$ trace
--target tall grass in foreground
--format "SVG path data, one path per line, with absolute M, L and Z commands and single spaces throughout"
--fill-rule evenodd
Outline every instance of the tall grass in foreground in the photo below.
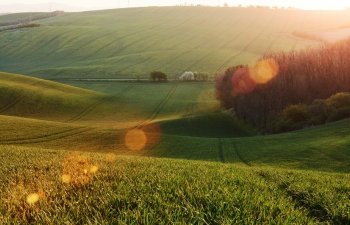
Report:
M 199 224 L 311 224 L 345 224 L 350 221 L 349 194 L 350 186 L 349 175 L 298 171 L 205 162 L 119 156 L 111 154 L 72 152 L 5 146 L 0 146 L 0 156 L 3 165 L 0 170 L 0 223 L 83 224 L 97 223 L 102 224 L 163 224 L 176 223 Z

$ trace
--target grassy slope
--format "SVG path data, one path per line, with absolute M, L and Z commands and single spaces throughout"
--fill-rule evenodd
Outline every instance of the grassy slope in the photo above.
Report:
M 27 103 L 33 96 L 40 95 L 42 100 L 54 93 L 45 106 L 53 107 L 56 98 L 73 99 L 80 113 L 67 115 L 71 118 L 82 115 L 77 121 L 65 122 L 55 122 L 10 116 L 0 116 L 0 157 L 3 165 L 0 169 L 0 223 L 106 223 L 122 223 L 167 224 L 172 221 L 183 223 L 234 224 L 264 223 L 311 224 L 346 224 L 350 223 L 349 192 L 350 188 L 349 165 L 350 126 L 348 120 L 300 131 L 278 135 L 231 138 L 217 138 L 212 132 L 213 127 L 203 126 L 204 122 L 228 123 L 227 115 L 214 113 L 195 117 L 202 110 L 207 111 L 213 104 L 211 84 L 172 83 L 164 84 L 111 83 L 98 82 L 93 84 L 80 81 L 79 87 L 89 86 L 93 89 L 108 94 L 100 106 L 96 106 L 86 114 L 81 112 L 92 107 L 74 100 L 74 96 L 96 97 L 96 92 L 12 74 L 0 74 L 2 89 L 5 94 L 13 90 L 12 94 L 23 91 Z M 129 151 L 124 144 L 125 131 L 119 123 L 151 122 L 154 130 L 145 129 L 149 142 L 143 151 Z M 170 135 L 174 132 L 184 135 L 199 135 L 191 133 L 193 126 L 208 129 L 200 132 L 202 137 Z M 26 197 L 35 192 L 39 197 L 39 201 L 33 205 L 26 204 Z M 62 175 L 67 175 L 71 178 L 69 184 L 62 183 Z M 33 111 L 44 116 L 46 112 L 33 107 Z M 178 115 L 189 116 L 181 119 L 168 119 Z M 18 110 L 30 106 L 19 103 Z M 104 120 L 103 126 L 98 126 L 100 120 Z M 161 159 L 137 156 L 163 157 Z M 156 130 L 161 139 L 151 139 L 157 136 Z M 236 130 L 242 130 L 238 123 Z M 192 159 L 197 161 L 182 160 L 178 159 Z M 67 105 L 61 105 L 63 111 Z M 54 114 L 50 118 L 57 120 Z
M 25 115 L 32 118 L 48 119 L 62 122 L 60 123 L 1 116 L 1 143 L 41 147 L 45 148 L 90 151 L 115 151 L 122 153 L 163 157 L 245 163 L 249 165 L 272 165 L 280 167 L 349 172 L 349 139 L 350 130 L 348 120 L 298 132 L 269 136 L 240 137 L 252 134 L 249 130 L 236 121 L 232 120 L 226 114 L 202 114 L 201 111 L 207 111 L 215 105 L 215 101 L 212 96 L 212 83 L 178 83 L 156 84 L 108 82 L 74 82 L 77 86 L 85 87 L 89 86 L 94 90 L 105 93 L 105 97 L 96 98 L 96 92 L 89 91 L 60 84 L 16 75 L 1 74 L 2 81 L 1 85 L 8 88 L 1 88 L 4 102 L 19 94 L 23 99 L 6 111 L 9 115 Z M 150 143 L 144 151 L 136 152 L 128 151 L 125 146 L 124 137 L 126 130 L 146 123 L 151 123 L 151 129 L 146 128 L 145 132 L 149 134 Z
M 0 114 L 7 115 L 11 115 L 28 117 L 45 119 L 62 120 L 69 118 L 70 114 L 78 113 L 82 107 L 91 103 L 102 97 L 102 95 L 95 92 L 53 82 L 16 74 L 2 73 L 0 71 Z
M 146 224 L 167 224 L 175 222 L 193 224 L 289 224 L 348 224 L 350 220 L 348 198 L 350 188 L 349 175 L 287 170 L 272 168 L 251 168 L 244 165 L 237 165 L 206 162 L 117 156 L 109 154 L 95 153 L 79 153 L 31 148 L 0 146 L 0 155 L 3 165 L 0 169 L 0 221 L 4 223 L 48 223 L 59 224 L 63 223 Z M 26 204 L 26 197 L 34 193 L 38 195 L 39 201 L 32 205 Z M 71 178 L 68 184 L 61 183 L 62 174 Z
M 213 73 L 224 68 L 229 65 L 241 63 L 252 63 L 262 54 L 269 51 L 274 51 L 296 49 L 316 44 L 315 42 L 294 37 L 292 33 L 299 30 L 303 31 L 318 30 L 346 25 L 350 22 L 350 16 L 345 12 L 314 12 L 256 9 L 231 8 L 183 7 L 153 7 L 86 12 L 80 13 L 71 13 L 41 21 L 42 26 L 34 29 L 25 29 L 0 33 L 0 70 L 36 75 L 53 78 L 62 77 L 133 77 L 137 75 L 143 76 L 154 70 L 162 70 L 172 75 L 187 70 L 199 71 Z

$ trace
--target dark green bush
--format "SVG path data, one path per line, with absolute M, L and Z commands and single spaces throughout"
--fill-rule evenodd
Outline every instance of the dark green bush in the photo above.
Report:
M 327 107 L 328 107 L 330 111 L 335 110 L 333 109 L 338 109 L 350 106 L 350 93 L 337 93 L 326 100 Z
M 350 117 L 350 106 L 345 107 L 341 108 L 340 108 L 332 111 L 328 117 L 327 120 L 327 122 L 332 122 L 348 118 Z
M 309 122 L 312 125 L 316 125 L 323 124 L 327 121 L 328 113 L 328 109 L 325 100 L 319 99 L 315 99 L 312 104 L 308 106 L 308 113 L 310 117 Z

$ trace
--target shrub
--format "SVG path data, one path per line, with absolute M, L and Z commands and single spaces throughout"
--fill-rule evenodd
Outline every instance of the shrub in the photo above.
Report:
M 290 121 L 294 123 L 303 122 L 307 121 L 309 118 L 308 110 L 306 105 L 302 104 L 297 104 L 299 105 L 291 105 L 284 109 L 282 113 L 282 119 L 287 120 L 285 121 Z
M 332 111 L 332 110 L 341 109 L 339 108 L 349 107 L 350 105 L 350 93 L 337 93 L 326 100 L 327 107 Z
M 332 111 L 328 117 L 327 122 L 332 122 L 348 118 L 350 117 L 350 106 L 346 107 L 345 107 Z
M 167 81 L 167 75 L 165 73 L 158 71 L 153 71 L 155 72 L 151 72 L 150 77 L 150 78 L 152 81 L 156 81 L 160 82 L 162 81 L 164 81 L 162 82 Z
M 312 125 L 316 125 L 323 124 L 326 122 L 328 115 L 328 111 L 327 106 L 325 100 L 319 99 L 315 99 L 312 104 L 308 106 L 308 113 L 310 117 L 310 119 L 309 123 Z

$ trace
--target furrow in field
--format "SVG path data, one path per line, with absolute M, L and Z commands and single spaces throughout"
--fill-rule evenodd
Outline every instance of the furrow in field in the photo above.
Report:
M 118 49 L 118 51 L 122 51 L 128 48 L 129 47 L 142 42 L 146 42 L 149 40 L 151 40 L 158 36 L 158 33 L 153 34 L 155 35 L 148 36 L 148 38 L 141 38 L 129 43 L 128 44 L 123 46 L 122 48 Z M 176 30 L 177 28 L 182 26 L 187 23 L 195 17 L 193 16 L 188 18 L 174 26 L 170 28 L 167 29 L 170 30 Z M 169 41 L 169 39 L 168 38 L 164 38 L 161 42 L 152 43 L 151 47 L 156 44 L 159 44 L 165 41 Z M 145 51 L 146 50 L 148 46 L 147 45 L 144 49 L 144 46 L 141 50 L 141 51 Z M 176 39 L 176 36 L 175 38 L 174 35 L 169 38 L 173 38 Z
M 130 34 L 119 37 L 117 38 L 120 40 L 124 39 L 130 36 L 132 36 L 146 32 L 152 33 L 155 29 L 162 25 L 168 24 L 166 23 L 170 21 L 170 19 L 166 20 L 168 21 L 163 21 L 160 23 L 149 28 L 145 28 L 145 29 L 134 32 L 133 32 Z M 82 60 L 87 59 L 97 54 L 101 51 L 107 48 L 118 40 L 114 39 L 113 40 L 107 43 L 101 47 L 96 50 L 92 53 L 83 58 L 84 59 Z M 144 38 L 140 38 L 136 40 L 139 41 L 144 41 Z M 121 49 L 118 49 L 118 51 L 125 49 L 124 45 Z M 156 33 L 151 36 L 152 38 L 158 34 Z M 134 43 L 137 43 L 135 40 Z M 129 43 L 128 45 L 130 45 Z M 113 38 L 113 35 L 112 36 Z
M 8 103 L 1 108 L 0 109 L 0 113 L 3 113 L 20 103 L 20 102 L 26 98 L 26 95 L 20 94 L 19 95 L 14 101 Z M 29 85 L 33 86 L 39 83 L 40 83 L 40 81 L 36 81 L 29 84 Z
M 200 43 L 189 49 L 188 49 L 184 52 L 182 52 L 174 57 L 172 57 L 170 61 L 163 63 L 167 66 L 163 69 L 169 68 L 172 65 L 178 61 L 176 60 L 191 52 L 196 49 L 200 48 L 208 40 L 204 40 L 204 41 Z M 220 25 L 223 21 L 224 23 L 225 18 L 224 15 L 218 22 L 215 26 Z M 204 36 L 210 33 L 211 31 L 209 30 L 208 32 L 203 35 Z M 221 33 L 221 35 L 228 31 L 224 30 Z M 183 71 L 189 70 L 190 67 L 189 66 Z M 170 47 L 173 48 L 179 45 L 178 43 L 177 45 Z M 240 22 L 239 17 L 237 23 L 239 23 Z M 192 39 L 192 38 L 193 37 L 189 38 Z
M 222 64 L 217 68 L 215 73 L 217 73 L 219 72 L 229 64 L 232 60 L 236 58 L 247 50 L 265 31 L 266 33 L 266 28 L 269 27 L 270 22 L 272 22 L 274 18 L 275 18 L 273 14 L 272 15 L 268 21 L 265 25 L 266 26 L 262 26 L 262 28 L 260 32 L 251 40 L 237 53 L 231 56 Z M 250 29 L 246 30 L 249 32 Z
M 174 40 L 172 39 L 177 40 L 178 37 L 176 35 L 172 35 L 170 38 L 166 38 L 161 41 L 162 42 L 157 41 L 149 45 L 142 49 L 142 51 L 147 51 L 145 50 L 150 49 L 156 45 L 158 45 L 164 43 L 165 41 Z M 194 15 L 186 20 L 181 24 L 178 25 L 178 27 L 184 24 L 194 18 Z M 195 34 L 190 35 L 185 41 L 192 40 L 197 34 L 193 33 Z M 182 43 L 178 43 L 168 47 L 168 49 L 172 49 L 177 47 L 177 46 L 181 44 Z M 200 26 L 206 22 L 205 20 L 201 21 L 200 22 L 200 23 L 195 26 Z M 182 53 L 177 57 L 180 57 L 184 54 Z M 144 63 L 143 61 L 142 63 L 138 63 L 137 65 Z M 152 59 L 152 56 L 150 56 L 149 59 Z M 171 62 L 172 62 L 177 59 L 173 59 L 175 60 L 171 60 Z M 167 65 L 169 63 L 163 63 Z M 130 66 L 126 68 L 128 69 Z M 198 46 L 200 46 L 199 44 Z
M 226 162 L 224 154 L 224 153 L 223 139 L 222 138 L 218 138 L 218 152 L 219 158 L 222 163 L 225 163 Z
M 15 48 L 10 48 L 9 50 L 9 47 L 14 47 L 11 45 L 6 45 L 1 47 L 3 51 L 2 50 L 2 54 L 4 52 L 5 53 L 2 57 L 6 58 L 10 56 L 12 56 L 12 54 L 20 54 L 20 50 L 22 51 L 26 48 L 22 46 L 15 46 Z M 50 31 L 50 29 L 45 30 L 47 31 L 41 33 L 41 36 L 46 36 Z M 41 40 L 37 40 L 37 42 L 42 42 Z M 58 35 L 54 37 L 54 38 L 58 38 Z M 27 48 L 30 47 L 31 46 L 27 46 Z M 33 45 L 36 43 L 32 43 Z M 35 40 L 34 37 L 33 39 Z M 3 36 L 5 36 L 4 34 Z
M 75 122 L 82 119 L 82 118 L 87 116 L 89 114 L 99 106 L 109 101 L 109 98 L 105 98 L 92 104 L 84 109 L 79 113 L 68 120 L 65 122 Z M 129 85 L 118 94 L 117 95 L 119 99 L 134 87 L 131 85 Z
M 239 149 L 236 143 L 235 144 L 233 139 L 232 143 L 232 147 L 235 153 L 236 156 L 237 154 L 238 159 L 246 165 L 250 167 L 252 166 L 251 163 L 244 158 L 239 150 Z
M 175 84 L 170 90 L 167 94 L 164 99 L 163 98 L 155 108 L 148 118 L 146 120 L 142 121 L 134 127 L 137 128 L 139 128 L 145 125 L 153 120 L 157 117 L 169 100 L 176 91 L 178 84 Z
M 7 104 L 0 109 L 0 113 L 3 113 L 10 109 L 22 101 L 25 97 L 26 96 L 18 96 L 15 100 Z
M 21 138 L 17 140 L 7 141 L 1 141 L 0 143 L 3 144 L 29 144 L 42 143 L 47 142 L 54 141 L 68 137 L 75 136 L 92 130 L 92 128 L 73 128 L 68 130 L 55 133 L 41 136 L 40 137 L 26 138 Z
M 250 22 L 248 26 L 247 24 L 247 29 L 243 32 L 239 32 L 231 39 L 217 48 L 221 49 L 228 45 L 227 44 L 235 42 L 239 38 L 241 37 L 243 33 L 249 33 L 251 30 L 250 26 L 256 21 L 256 17 L 254 17 Z M 204 55 L 194 62 L 188 66 L 187 65 L 186 70 L 189 70 L 194 66 L 198 64 L 203 61 L 211 55 L 210 53 L 206 55 Z M 224 34 L 228 31 L 224 30 L 221 35 L 226 35 Z M 243 21 L 242 20 L 242 19 L 237 22 L 238 24 Z
M 141 65 L 152 60 L 154 58 L 151 56 L 146 59 L 138 63 L 131 65 L 129 65 L 116 72 L 119 73 L 120 73 L 138 65 Z M 197 48 L 201 46 L 203 44 L 201 43 L 195 47 L 190 49 L 185 52 L 178 55 L 170 61 L 168 63 L 164 63 L 164 65 L 168 65 L 171 63 L 175 62 L 176 60 L 177 59 L 181 57 L 185 54 L 192 51 L 192 50 Z M 143 49 L 144 50 L 146 50 L 160 43 L 158 42 L 155 43 Z M 194 39 L 192 38 L 196 36 L 196 34 L 193 34 L 186 40 L 189 40 Z M 169 49 L 171 49 L 181 44 L 176 44 L 174 45 L 169 47 Z M 204 19 L 198 26 L 206 22 Z M 169 39 L 167 39 L 160 42 L 162 43 L 166 41 L 169 41 Z M 172 37 L 172 38 L 176 40 L 176 36 Z M 120 61 L 124 58 L 122 58 L 117 61 L 118 62 Z M 190 18 L 186 20 L 190 20 L 192 18 Z M 180 27 L 183 24 L 179 24 Z M 184 23 L 187 21 L 183 22 Z
M 122 68 L 115 73 L 121 73 L 129 69 L 130 68 L 135 67 L 135 66 L 144 64 L 147 62 L 151 61 L 153 58 L 153 56 L 151 56 L 137 63 L 130 65 L 128 65 Z M 158 35 L 157 33 L 147 38 L 149 39 L 140 39 L 136 42 L 131 43 L 133 44 L 128 44 L 127 46 L 123 46 L 123 47 L 121 50 L 127 49 L 126 48 L 140 42 L 151 39 L 157 36 Z M 166 41 L 169 41 L 169 39 L 163 39 L 163 41 L 159 42 L 155 42 L 150 45 L 145 47 L 141 50 L 139 51 L 145 51 L 153 46 L 158 44 L 158 45 Z M 195 17 L 193 16 L 180 23 L 170 29 L 176 29 L 177 27 L 181 27 L 181 26 L 189 21 Z M 115 62 L 116 63 L 120 62 L 121 61 L 125 58 L 121 57 L 120 59 Z M 170 37 L 170 39 L 175 39 L 175 41 L 177 37 L 173 35 L 173 36 Z M 188 39 L 190 39 L 193 37 L 191 36 L 192 37 Z M 204 21 L 203 22 L 204 24 Z M 170 48 L 171 50 L 171 47 Z
M 345 217 L 341 218 L 332 216 L 324 206 L 316 201 L 317 202 L 310 201 L 309 197 L 307 193 L 301 190 L 295 190 L 290 187 L 290 183 L 286 182 L 282 179 L 278 179 L 273 176 L 267 172 L 263 171 L 258 171 L 257 174 L 265 180 L 270 183 L 277 186 L 277 188 L 283 192 L 284 194 L 292 199 L 294 203 L 296 208 L 303 209 L 307 211 L 308 215 L 318 221 L 319 223 L 334 224 L 349 224 L 350 220 Z M 339 221 L 343 221 L 341 222 L 339 223 Z
M 37 50 L 44 49 L 49 45 L 55 41 L 63 37 L 68 34 L 77 32 L 76 31 L 76 29 L 72 28 L 74 29 L 68 29 L 63 32 L 65 33 L 59 33 L 57 34 L 53 37 L 47 40 L 40 39 L 37 39 L 40 44 L 40 45 L 29 44 L 26 46 L 20 46 L 19 45 L 20 49 L 17 48 L 13 50 L 15 51 L 9 56 L 16 58 L 20 58 L 22 52 L 27 50 L 33 46 L 37 46 L 36 48 Z M 49 30 L 45 32 L 49 32 L 52 30 L 48 29 Z M 43 34 L 39 35 L 42 36 L 43 36 Z M 44 58 L 45 56 L 41 57 Z

